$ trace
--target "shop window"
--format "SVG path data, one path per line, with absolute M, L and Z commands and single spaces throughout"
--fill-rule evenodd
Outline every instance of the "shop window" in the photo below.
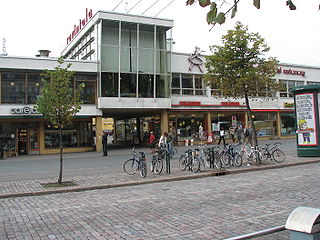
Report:
M 101 73 L 101 93 L 102 97 L 117 97 L 118 95 L 118 73 L 110 73 L 105 72 Z
M 82 122 L 73 122 L 63 127 L 62 133 L 63 143 L 63 147 L 93 147 L 92 124 L 90 121 L 84 121 Z M 51 123 L 47 122 L 45 125 L 45 148 L 59 148 L 60 146 L 59 130 L 57 126 L 52 125 Z
M 320 83 L 320 82 L 315 82 L 309 81 L 308 80 L 307 85 L 319 85 Z
M 178 116 L 177 121 L 177 131 L 178 141 L 183 141 L 186 139 L 191 139 L 198 140 L 199 138 L 199 129 L 200 125 L 203 126 L 203 116 L 201 115 L 188 115 L 190 116 L 184 115 L 186 116 Z
M 293 93 L 290 92 L 291 89 L 298 86 L 304 85 L 304 81 L 300 81 L 284 80 L 279 80 L 279 83 L 282 84 L 282 88 L 281 88 L 279 93 L 280 95 L 280 97 L 293 97 Z
M 255 127 L 257 134 L 258 137 L 269 136 L 276 136 L 276 114 L 274 113 L 262 113 L 257 112 L 253 113 L 252 117 L 254 121 Z
M 280 113 L 281 129 L 281 135 L 283 136 L 294 135 L 296 134 L 295 129 L 295 114 L 293 113 Z

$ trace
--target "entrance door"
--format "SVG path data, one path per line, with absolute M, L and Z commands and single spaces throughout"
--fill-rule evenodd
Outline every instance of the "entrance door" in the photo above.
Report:
M 24 128 L 19 128 L 18 131 L 18 153 L 19 155 L 23 155 L 28 154 L 28 129 Z

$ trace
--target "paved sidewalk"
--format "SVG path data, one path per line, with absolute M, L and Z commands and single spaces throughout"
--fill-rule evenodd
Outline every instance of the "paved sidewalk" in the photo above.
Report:
M 296 150 L 285 149 L 286 157 L 285 162 L 280 164 L 278 163 L 268 161 L 260 166 L 246 166 L 246 164 L 239 168 L 234 168 L 234 167 L 223 170 L 208 170 L 204 172 L 194 173 L 187 171 L 181 171 L 178 166 L 178 157 L 172 160 L 171 165 L 171 173 L 167 174 L 165 171 L 165 165 L 163 171 L 160 175 L 156 175 L 149 171 L 150 169 L 148 164 L 148 173 L 146 178 L 141 178 L 139 173 L 133 176 L 125 174 L 122 168 L 122 164 L 109 168 L 107 172 L 103 173 L 97 169 L 95 174 L 95 169 L 91 169 L 91 175 L 84 175 L 80 174 L 72 177 L 65 177 L 63 181 L 73 181 L 78 185 L 60 188 L 45 188 L 40 184 L 45 183 L 57 182 L 58 170 L 57 168 L 57 176 L 54 178 L 40 179 L 23 180 L 5 181 L 0 183 L 0 198 L 4 198 L 37 195 L 59 193 L 66 192 L 85 191 L 95 189 L 111 188 L 124 186 L 128 186 L 140 184 L 146 184 L 158 182 L 173 181 L 205 177 L 210 177 L 228 174 L 243 173 L 250 171 L 256 171 L 284 167 L 288 167 L 303 164 L 307 164 L 320 162 L 320 157 L 310 157 L 308 158 L 296 156 Z M 54 158 L 58 159 L 57 155 L 42 156 L 36 156 L 40 160 L 43 158 Z M 131 150 L 115 150 L 115 154 L 119 151 L 119 154 L 125 151 L 129 154 Z M 88 156 L 96 156 L 97 153 L 84 153 Z M 23 161 L 22 156 L 18 161 Z M 66 155 L 67 158 L 73 155 Z M 140 149 L 143 150 L 148 151 L 148 149 Z M 179 151 L 184 149 L 182 147 Z

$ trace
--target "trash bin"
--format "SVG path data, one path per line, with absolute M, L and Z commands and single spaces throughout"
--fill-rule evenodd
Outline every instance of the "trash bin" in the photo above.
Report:
M 290 231 L 290 240 L 320 240 L 320 209 L 316 208 L 304 207 L 297 207 L 289 216 L 286 222 L 285 228 Z

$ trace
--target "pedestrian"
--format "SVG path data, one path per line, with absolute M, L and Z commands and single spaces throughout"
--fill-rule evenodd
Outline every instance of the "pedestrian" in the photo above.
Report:
M 167 143 L 168 134 L 169 133 L 165 132 L 161 135 L 158 146 L 161 147 L 165 147 Z
M 231 137 L 232 142 L 235 142 L 235 127 L 232 125 L 229 129 L 230 139 Z
M 243 131 L 242 126 L 237 126 L 236 130 L 237 138 L 238 143 L 241 143 L 241 139 L 243 134 Z
M 250 143 L 251 146 L 252 144 L 253 130 L 250 124 L 247 129 L 246 127 L 244 130 L 244 135 L 245 141 L 246 143 Z
M 108 156 L 107 147 L 108 137 L 107 133 L 103 132 L 102 140 L 103 150 L 103 156 Z
M 149 137 L 149 143 L 151 150 L 152 155 L 155 151 L 156 145 L 156 138 L 153 132 L 151 130 Z
M 219 139 L 218 144 L 219 146 L 222 139 L 225 147 L 226 146 L 225 137 L 225 133 L 224 129 L 221 129 L 219 135 Z

